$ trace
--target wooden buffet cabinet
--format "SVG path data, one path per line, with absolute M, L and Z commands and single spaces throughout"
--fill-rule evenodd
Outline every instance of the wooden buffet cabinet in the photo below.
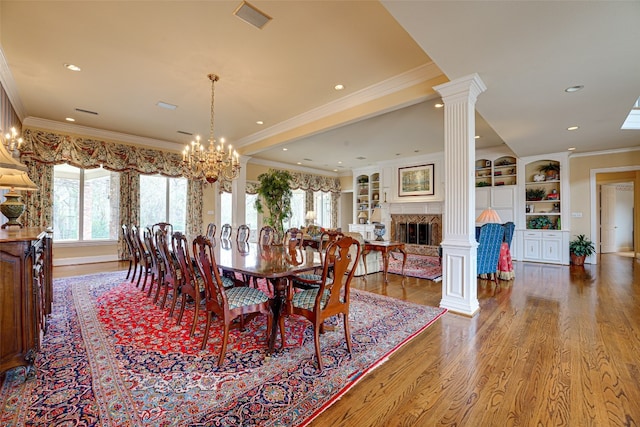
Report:
M 32 378 L 35 374 L 33 367 L 36 355 L 39 350 L 47 326 L 46 322 L 52 308 L 52 236 L 50 231 L 42 228 L 11 228 L 0 230 L 0 377 L 9 369 L 20 366 L 26 366 L 25 378 Z

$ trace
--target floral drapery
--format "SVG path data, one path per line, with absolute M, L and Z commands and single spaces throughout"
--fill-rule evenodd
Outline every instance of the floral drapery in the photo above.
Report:
M 187 190 L 187 207 L 188 205 L 186 224 L 186 234 L 189 236 L 196 236 L 203 233 L 202 226 L 202 211 L 203 189 L 203 183 L 199 181 L 198 182 L 189 179 Z
M 29 226 L 52 226 L 53 165 L 65 163 L 85 169 L 102 167 L 108 170 L 120 173 L 120 223 L 139 224 L 139 174 L 159 174 L 169 177 L 180 177 L 185 175 L 180 154 L 112 142 L 103 141 L 33 129 L 26 129 L 23 133 L 24 142 L 21 148 L 21 158 L 29 166 L 29 176 L 38 186 L 41 191 L 28 193 L 25 202 L 27 207 L 26 222 Z M 190 182 L 188 191 L 187 216 L 187 230 L 201 229 L 202 215 L 201 203 L 194 201 L 202 199 L 202 184 Z M 118 254 L 121 259 L 127 258 L 124 240 L 119 236 Z

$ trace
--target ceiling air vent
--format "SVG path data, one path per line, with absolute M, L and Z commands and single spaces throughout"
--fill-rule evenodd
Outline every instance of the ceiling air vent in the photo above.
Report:
M 250 24 L 259 29 L 262 29 L 272 18 L 261 11 L 254 6 L 245 1 L 243 1 L 234 12 L 233 14 L 244 21 Z
M 74 109 L 79 112 L 95 115 L 99 115 L 97 114 L 99 113 L 92 111 L 78 108 Z
M 177 133 L 178 133 L 191 136 L 193 135 L 193 133 L 186 131 L 178 130 Z

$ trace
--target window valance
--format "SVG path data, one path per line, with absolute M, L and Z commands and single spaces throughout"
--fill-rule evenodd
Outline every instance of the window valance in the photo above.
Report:
M 55 164 L 68 163 L 74 166 L 86 169 L 96 168 L 102 165 L 105 169 L 117 172 L 134 171 L 144 174 L 159 174 L 170 177 L 179 177 L 184 175 L 180 154 L 110 142 L 103 141 L 31 129 L 26 129 L 23 134 L 24 141 L 21 150 L 22 160 L 48 164 Z

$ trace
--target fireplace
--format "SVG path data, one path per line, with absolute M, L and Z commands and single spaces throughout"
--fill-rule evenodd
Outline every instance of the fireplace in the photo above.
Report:
M 391 228 L 390 235 L 391 239 L 405 243 L 407 252 L 412 253 L 425 255 L 438 256 L 438 247 L 442 239 L 442 218 L 440 214 L 391 214 Z

